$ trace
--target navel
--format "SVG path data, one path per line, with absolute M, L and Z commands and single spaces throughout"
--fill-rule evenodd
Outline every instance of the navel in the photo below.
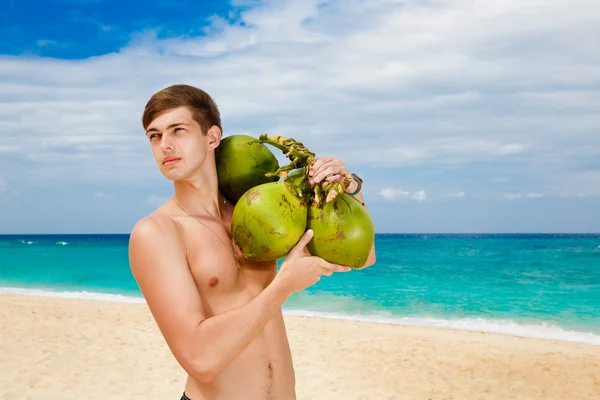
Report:
M 215 287 L 218 283 L 218 278 L 216 277 L 212 277 L 209 281 L 209 287 Z

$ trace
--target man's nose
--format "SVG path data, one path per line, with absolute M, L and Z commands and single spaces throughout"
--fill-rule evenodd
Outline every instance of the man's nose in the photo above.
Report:
M 166 152 L 172 151 L 173 149 L 174 148 L 172 139 L 167 136 L 163 136 L 162 138 L 161 145 L 162 150 Z

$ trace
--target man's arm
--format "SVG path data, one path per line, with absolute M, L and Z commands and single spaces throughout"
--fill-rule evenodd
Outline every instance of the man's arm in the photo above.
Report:
M 203 383 L 208 383 L 225 367 L 235 359 L 260 333 L 292 293 L 303 290 L 318 281 L 323 274 L 329 276 L 334 272 L 348 272 L 350 268 L 329 263 L 320 258 L 308 255 L 305 249 L 312 236 L 312 232 L 305 233 L 285 258 L 275 279 L 258 295 L 248 303 L 225 313 L 207 318 L 201 302 L 201 297 L 187 263 L 185 247 L 180 238 L 178 229 L 173 221 L 165 217 L 140 220 L 132 230 L 129 249 L 131 270 L 168 345 L 177 360 L 190 376 Z

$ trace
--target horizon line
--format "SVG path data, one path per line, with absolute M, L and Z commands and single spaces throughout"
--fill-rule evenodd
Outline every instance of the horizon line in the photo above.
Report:
M 567 234 L 572 235 L 600 235 L 600 232 L 563 232 L 559 231 L 545 232 L 528 231 L 518 232 L 501 231 L 497 232 L 488 231 L 476 232 L 478 231 L 468 232 L 435 232 L 375 232 L 375 235 L 483 235 L 533 235 L 563 235 Z M 79 233 L 58 232 L 54 233 L 0 233 L 0 236 L 40 236 L 63 235 L 77 236 L 92 235 L 130 235 L 130 232 L 119 233 L 121 232 L 105 233 L 97 232 Z

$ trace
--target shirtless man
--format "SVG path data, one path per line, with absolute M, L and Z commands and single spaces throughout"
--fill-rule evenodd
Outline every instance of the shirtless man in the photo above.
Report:
M 153 156 L 161 173 L 174 184 L 174 195 L 149 215 L 136 223 L 130 235 L 129 254 L 130 268 L 165 340 L 177 361 L 188 374 L 182 399 L 201 400 L 291 400 L 296 398 L 294 371 L 281 306 L 291 295 L 316 283 L 322 275 L 331 276 L 333 272 L 350 271 L 348 267 L 332 264 L 310 255 L 305 247 L 313 235 L 308 231 L 284 259 L 278 273 L 276 262 L 258 263 L 245 259 L 231 238 L 231 217 L 234 206 L 219 193 L 214 151 L 219 145 L 222 133 L 219 111 L 210 96 L 200 89 L 184 85 L 175 85 L 157 92 L 147 103 L 142 120 Z M 334 157 L 318 159 L 313 168 L 313 179 L 318 181 L 330 174 L 329 180 L 341 180 L 347 172 L 342 161 Z M 354 181 L 348 186 L 348 192 L 356 191 L 358 183 Z M 376 254 L 372 251 L 366 266 L 374 264 Z M 356 200 L 363 201 L 359 193 Z

